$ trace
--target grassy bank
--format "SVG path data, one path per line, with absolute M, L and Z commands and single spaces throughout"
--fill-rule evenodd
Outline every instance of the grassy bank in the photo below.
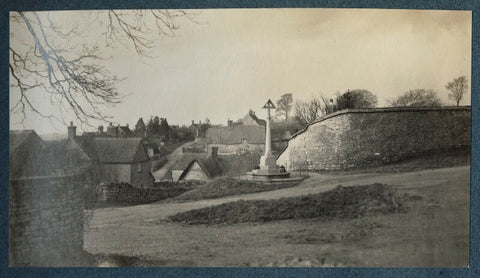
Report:
M 175 201 L 191 201 L 207 199 L 213 199 L 228 196 L 274 190 L 294 186 L 300 183 L 302 181 L 294 181 L 280 184 L 276 183 L 264 183 L 234 179 L 229 177 L 222 177 L 199 186 L 173 199 Z
M 266 222 L 278 220 L 293 219 L 328 218 L 352 219 L 367 215 L 378 214 L 389 214 L 401 212 L 405 212 L 407 208 L 404 204 L 405 198 L 412 198 L 412 196 L 398 194 L 392 187 L 385 185 L 376 183 L 371 185 L 348 187 L 339 186 L 333 190 L 317 194 L 273 200 L 238 201 L 201 209 L 189 211 L 171 216 L 169 219 L 175 222 L 181 222 L 187 224 L 230 224 L 246 222 Z

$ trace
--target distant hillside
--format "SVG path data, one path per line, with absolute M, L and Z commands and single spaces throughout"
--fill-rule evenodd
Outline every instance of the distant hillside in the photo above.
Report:
M 57 133 L 49 133 L 47 134 L 42 134 L 38 135 L 43 139 L 41 140 L 48 141 L 53 141 L 62 140 L 67 138 L 67 134 Z

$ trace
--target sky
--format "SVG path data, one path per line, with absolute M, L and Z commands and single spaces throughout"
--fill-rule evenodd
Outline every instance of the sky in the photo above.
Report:
M 52 19 L 66 26 L 90 18 L 89 30 L 79 38 L 83 42 L 97 44 L 109 59 L 105 61 L 105 67 L 123 79 L 117 86 L 123 96 L 121 104 L 104 109 L 115 124 L 134 126 L 140 116 L 146 120 L 155 115 L 166 118 L 170 124 L 190 124 L 192 120 L 203 121 L 207 118 L 214 124 L 226 124 L 228 119 L 237 120 L 253 108 L 260 117 L 266 117 L 266 111 L 260 109 L 269 98 L 275 102 L 284 93 L 292 93 L 294 100 L 303 100 L 322 94 L 328 97 L 354 89 L 367 89 L 377 96 L 379 107 L 388 106 L 387 100 L 397 97 L 406 91 L 417 88 L 434 89 L 445 104 L 454 105 L 453 101 L 448 99 L 447 83 L 460 76 L 471 77 L 471 12 L 465 11 L 390 10 L 356 9 L 218 9 L 214 10 L 191 10 L 195 22 L 184 19 L 178 21 L 179 28 L 173 37 L 158 36 L 154 47 L 151 51 L 153 58 L 142 59 L 130 48 L 120 45 L 108 49 L 99 35 L 105 27 L 105 17 L 93 11 L 51 12 Z M 34 129 L 40 134 L 67 131 L 62 124 L 54 123 L 30 113 L 22 124 L 17 115 L 10 115 L 10 129 Z M 32 91 L 34 104 L 55 114 L 55 107 L 38 92 Z M 12 38 L 28 40 L 29 35 L 23 28 L 11 29 Z M 11 104 L 20 95 L 15 87 L 10 87 Z M 471 105 L 470 89 L 459 104 Z M 65 115 L 77 124 L 73 115 Z

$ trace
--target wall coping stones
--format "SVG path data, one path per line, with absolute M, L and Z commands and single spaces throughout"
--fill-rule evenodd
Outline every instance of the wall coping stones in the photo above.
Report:
M 301 134 L 307 131 L 309 126 L 319 123 L 332 118 L 346 114 L 367 113 L 380 113 L 403 112 L 408 112 L 431 111 L 471 111 L 471 106 L 430 106 L 426 107 L 388 107 L 376 108 L 354 109 L 346 109 L 335 112 L 324 116 L 306 125 L 305 127 L 294 134 L 288 139 L 288 142 L 296 137 Z M 287 146 L 277 157 L 278 159 L 288 148 L 288 143 Z

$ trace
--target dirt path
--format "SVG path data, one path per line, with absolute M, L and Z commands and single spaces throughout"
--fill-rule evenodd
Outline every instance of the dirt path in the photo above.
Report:
M 151 174 L 154 176 L 156 182 L 162 181 L 167 173 L 170 171 L 176 162 L 182 155 L 183 154 L 182 149 L 188 147 L 194 143 L 194 141 L 190 142 L 188 142 L 178 147 L 171 153 L 166 156 L 167 157 L 167 161 L 161 168 Z
M 297 186 L 273 191 L 264 192 L 240 195 L 221 198 L 182 203 L 174 203 L 152 204 L 118 208 L 110 208 L 98 209 L 89 213 L 91 217 L 87 227 L 94 228 L 98 228 L 111 225 L 138 225 L 143 222 L 156 221 L 174 214 L 190 210 L 202 208 L 239 200 L 279 199 L 285 197 L 290 197 L 323 192 L 332 189 L 338 185 L 347 186 L 351 186 L 377 183 L 416 188 L 452 182 L 461 177 L 469 176 L 470 172 L 470 166 L 457 167 L 400 173 L 390 173 L 386 174 L 374 173 L 359 174 L 338 176 L 339 175 L 314 174 Z

